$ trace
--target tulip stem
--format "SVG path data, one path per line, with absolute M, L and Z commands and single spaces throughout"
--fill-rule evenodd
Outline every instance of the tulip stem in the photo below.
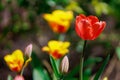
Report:
M 83 49 L 83 51 L 81 55 L 80 56 L 80 71 L 79 76 L 79 80 L 83 80 L 83 65 L 84 61 L 85 49 L 87 41 L 86 39 L 84 42 Z
M 23 67 L 20 74 L 22 77 L 25 67 L 26 66 L 23 66 Z
M 63 74 L 62 74 L 59 80 L 63 80 L 64 78 Z
M 58 38 L 60 41 L 64 41 L 65 37 L 65 34 L 60 34 L 59 38 Z
M 25 62 L 25 64 L 24 64 L 20 74 L 22 76 L 25 68 L 32 59 L 30 56 Z

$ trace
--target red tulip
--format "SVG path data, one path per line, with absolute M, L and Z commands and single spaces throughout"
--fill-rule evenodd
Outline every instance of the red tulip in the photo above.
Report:
M 87 18 L 84 14 L 80 14 L 80 15 L 76 17 L 76 24 L 75 28 L 76 32 L 78 35 L 80 37 L 85 40 L 93 40 L 97 38 L 104 29 L 106 25 L 106 22 L 104 21 L 99 21 L 97 17 L 95 16 L 89 16 Z

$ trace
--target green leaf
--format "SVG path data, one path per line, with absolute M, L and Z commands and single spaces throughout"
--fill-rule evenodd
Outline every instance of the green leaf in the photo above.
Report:
M 87 59 L 84 63 L 84 67 L 89 65 L 92 64 L 96 64 L 94 63 L 98 62 L 102 61 L 102 58 L 98 57 L 93 57 L 95 58 L 91 57 Z
M 34 68 L 33 71 L 33 80 L 50 80 L 50 78 L 49 78 L 47 73 L 46 70 L 42 70 L 41 68 Z
M 99 80 L 100 77 L 105 68 L 105 67 L 107 64 L 110 58 L 110 53 L 105 60 L 100 68 L 96 74 L 94 78 L 94 80 Z
M 44 69 L 42 64 L 34 52 L 32 54 L 32 60 L 31 64 L 32 62 L 33 72 L 33 80 L 50 80 L 50 78 L 47 71 Z
M 89 80 L 89 79 L 91 75 L 92 69 L 91 68 L 87 68 L 87 70 L 86 68 L 83 74 L 83 80 Z
M 70 78 L 66 78 L 62 80 L 78 80 L 78 78 L 68 77 Z
M 12 76 L 10 75 L 8 75 L 7 80 L 13 80 Z
M 100 62 L 102 59 L 100 57 L 92 58 L 93 57 L 89 58 L 88 59 L 84 61 L 84 67 L 95 63 L 98 62 Z M 73 76 L 79 72 L 79 69 L 80 65 L 77 65 L 74 69 L 73 67 L 73 71 L 72 69 L 67 75 L 67 77 Z
M 110 7 L 107 3 L 98 1 L 99 0 L 92 0 L 92 4 L 94 7 L 96 14 L 100 16 L 102 13 L 107 14 L 109 14 L 111 12 L 111 8 Z
M 116 50 L 117 56 L 120 61 L 120 47 L 117 47 Z
M 76 11 L 74 12 L 78 13 L 85 13 L 81 7 L 79 6 L 78 2 L 71 0 L 69 4 L 69 5 L 66 6 L 66 10 Z
M 67 77 L 71 77 L 78 73 L 79 71 L 79 69 L 80 65 L 78 65 L 74 68 L 72 68 L 74 69 L 70 71 L 66 76 Z
M 59 70 L 57 67 L 56 62 L 52 57 L 51 55 L 50 58 L 50 59 L 53 70 L 57 78 L 59 78 L 60 77 Z

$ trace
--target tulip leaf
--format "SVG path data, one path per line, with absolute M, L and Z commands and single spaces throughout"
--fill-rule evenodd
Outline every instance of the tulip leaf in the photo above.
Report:
M 79 69 L 80 65 L 77 65 L 74 69 L 69 72 L 66 77 L 71 77 L 75 75 L 79 72 Z
M 84 67 L 95 63 L 98 62 L 102 61 L 102 58 L 98 57 L 94 57 L 93 59 L 93 57 L 89 57 L 84 63 Z
M 51 55 L 50 57 L 50 61 L 54 72 L 56 77 L 59 78 L 60 76 L 59 71 L 57 67 L 56 62 L 52 57 Z
M 87 68 L 87 70 L 86 68 L 83 74 L 83 80 L 89 80 L 90 75 L 91 77 L 92 69 L 91 68 Z
M 105 68 L 105 67 L 107 64 L 110 58 L 110 55 L 107 56 L 107 57 L 100 68 L 96 74 L 94 78 L 94 80 L 99 80 L 100 77 Z
M 10 75 L 8 75 L 7 80 L 13 80 L 12 76 Z
M 42 70 L 41 68 L 34 68 L 33 71 L 33 80 L 50 80 L 50 79 L 47 74 L 46 70 Z
M 116 50 L 117 56 L 120 61 L 120 47 L 117 47 Z
M 78 78 L 68 77 L 70 78 L 66 78 L 62 80 L 78 80 Z
M 33 54 L 32 52 L 32 60 L 33 74 L 33 80 L 50 80 L 50 78 L 47 71 L 45 70 L 42 64 L 41 62 L 40 64 L 40 61 L 34 52 Z
M 92 57 L 88 58 L 88 59 L 84 61 L 84 67 L 87 66 L 88 66 L 97 62 L 100 62 L 102 59 L 99 57 L 93 58 Z M 67 77 L 76 75 L 79 71 L 79 69 L 80 65 L 77 65 L 76 67 L 67 74 Z

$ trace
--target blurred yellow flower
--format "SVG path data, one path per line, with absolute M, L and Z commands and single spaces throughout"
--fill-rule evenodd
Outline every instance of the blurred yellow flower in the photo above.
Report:
M 54 59 L 58 59 L 65 55 L 65 54 L 69 52 L 68 47 L 70 46 L 70 42 L 65 42 L 53 40 L 52 40 L 48 42 L 48 46 L 45 46 L 41 49 L 44 51 L 50 52 L 49 53 Z
M 23 54 L 21 50 L 16 50 L 10 55 L 6 55 L 4 58 L 4 59 L 9 67 L 12 71 L 20 72 L 24 63 L 24 59 Z
M 108 77 L 104 77 L 103 80 L 108 80 Z
M 53 14 L 44 14 L 43 16 L 45 20 L 47 20 L 50 26 L 54 32 L 59 33 L 64 33 L 69 29 L 71 21 L 73 18 L 73 13 L 74 12 L 70 11 L 56 10 L 51 13 Z

